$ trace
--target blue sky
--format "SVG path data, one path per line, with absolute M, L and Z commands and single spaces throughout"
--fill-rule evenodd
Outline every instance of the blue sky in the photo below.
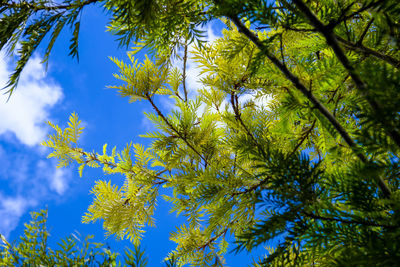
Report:
M 151 107 L 145 102 L 128 103 L 127 99 L 120 98 L 115 91 L 105 87 L 119 82 L 111 75 L 119 70 L 108 57 L 126 59 L 126 48 L 118 48 L 115 38 L 104 30 L 107 20 L 106 15 L 99 8 L 89 7 L 83 12 L 79 43 L 80 58 L 79 63 L 67 56 L 69 33 L 65 31 L 58 41 L 50 58 L 48 69 L 41 65 L 40 49 L 25 69 L 18 86 L 8 103 L 6 95 L 0 95 L 0 231 L 11 241 L 22 234 L 24 222 L 29 220 L 29 212 L 48 207 L 49 215 L 48 225 L 52 234 L 50 244 L 55 244 L 58 239 L 77 231 L 83 235 L 94 234 L 97 241 L 107 242 L 113 250 L 121 251 L 125 246 L 130 247 L 129 241 L 115 241 L 114 236 L 105 240 L 101 222 L 94 224 L 81 224 L 81 218 L 92 200 L 89 190 L 97 179 L 111 179 L 113 183 L 122 183 L 122 177 L 114 176 L 104 176 L 100 170 L 85 169 L 83 178 L 79 178 L 76 166 L 57 170 L 55 161 L 46 158 L 49 151 L 39 145 L 50 131 L 45 122 L 49 120 L 64 126 L 71 112 L 76 112 L 84 123 L 85 129 L 80 145 L 86 149 L 100 151 L 104 143 L 121 148 L 128 142 L 147 144 L 148 140 L 138 137 L 152 128 L 142 113 L 151 111 Z M 168 240 L 169 233 L 184 220 L 168 212 L 169 204 L 160 199 L 156 213 L 156 228 L 148 228 L 142 243 L 151 257 L 149 266 L 158 266 L 167 253 L 174 248 L 174 243 Z M 14 63 L 3 54 L 0 54 L 0 87 L 4 86 Z M 228 266 L 244 266 L 252 261 L 246 253 L 239 256 L 228 257 Z M 195 88 L 198 71 L 194 63 L 189 60 L 188 83 L 190 87 Z M 208 28 L 209 40 L 215 39 L 212 29 Z M 165 101 L 164 108 L 168 109 L 169 104 Z

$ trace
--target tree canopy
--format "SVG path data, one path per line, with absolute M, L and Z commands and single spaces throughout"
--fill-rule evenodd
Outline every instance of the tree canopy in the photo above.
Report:
M 103 168 L 104 174 L 123 174 L 126 180 L 120 188 L 110 180 L 98 180 L 92 190 L 94 201 L 83 218 L 84 222 L 103 221 L 104 229 L 120 238 L 129 238 L 135 244 L 139 243 L 145 225 L 152 225 L 156 202 L 164 188 L 172 188 L 172 193 L 162 197 L 172 203 L 172 210 L 187 217 L 187 222 L 170 235 L 178 247 L 168 256 L 177 258 L 180 264 L 203 265 L 223 265 L 225 252 L 247 250 L 272 242 L 277 245 L 264 256 L 260 255 L 259 265 L 356 265 L 394 266 L 400 261 L 399 214 L 400 83 L 400 3 L 395 0 L 262 1 L 258 0 L 181 0 L 167 1 L 121 0 L 93 1 L 67 0 L 59 6 L 47 1 L 0 2 L 1 12 L 0 28 L 1 48 L 17 49 L 19 60 L 8 88 L 11 93 L 26 62 L 46 35 L 50 33 L 44 58 L 46 62 L 56 37 L 65 25 L 74 25 L 70 50 L 71 56 L 77 56 L 80 11 L 88 4 L 102 5 L 111 15 L 109 29 L 123 46 L 136 45 L 129 53 L 130 63 L 114 59 L 120 73 L 114 76 L 124 84 L 112 87 L 131 102 L 145 100 L 155 111 L 146 115 L 158 130 L 142 135 L 153 140 L 150 146 L 129 143 L 124 149 L 108 151 L 106 143 L 102 152 L 88 152 L 79 147 L 79 136 L 83 129 L 76 114 L 72 114 L 66 128 L 51 124 L 55 131 L 44 144 L 54 150 L 49 156 L 58 158 L 60 167 L 76 162 L 81 176 L 85 167 Z M 188 88 L 186 81 L 186 63 L 189 56 L 199 64 L 201 75 L 199 88 Z M 225 23 L 220 38 L 210 44 L 205 41 L 203 26 L 215 20 Z M 157 100 L 166 96 L 174 100 L 174 107 L 169 114 L 163 113 Z M 143 62 L 138 62 L 134 53 L 144 47 L 149 54 Z M 233 235 L 235 242 L 232 248 L 226 240 L 227 235 Z M 181 68 L 172 62 L 180 58 Z

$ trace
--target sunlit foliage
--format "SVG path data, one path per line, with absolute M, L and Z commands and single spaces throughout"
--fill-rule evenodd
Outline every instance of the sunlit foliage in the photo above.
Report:
M 78 146 L 77 137 L 80 130 L 76 114 L 71 115 L 69 126 L 64 130 L 52 124 L 56 132 L 43 144 L 54 149 L 50 156 L 58 158 L 62 167 L 76 161 L 82 176 L 82 167 L 102 167 L 105 174 L 123 174 L 126 180 L 120 188 L 110 180 L 99 180 L 92 190 L 94 200 L 83 220 L 87 222 L 103 220 L 105 230 L 121 238 L 127 237 L 137 244 L 142 236 L 144 226 L 153 224 L 152 218 L 161 187 L 172 188 L 172 193 L 163 197 L 172 204 L 172 210 L 186 217 L 188 221 L 177 229 L 170 237 L 178 246 L 169 256 L 177 258 L 180 264 L 189 263 L 196 266 L 224 264 L 224 254 L 229 252 L 227 236 L 234 236 L 234 250 L 251 250 L 259 245 L 275 244 L 257 264 L 262 265 L 316 265 L 395 266 L 400 260 L 399 216 L 400 80 L 399 70 L 400 62 L 400 3 L 395 0 L 259 1 L 220 0 L 210 1 L 101 1 L 113 16 L 109 27 L 124 45 L 134 40 L 137 47 L 130 54 L 130 63 L 113 59 L 121 72 L 115 76 L 124 84 L 112 87 L 131 102 L 139 100 L 147 101 L 155 113 L 145 114 L 158 130 L 143 135 L 152 139 L 151 145 L 129 144 L 123 150 L 108 152 L 105 145 L 103 152 L 87 152 Z M 212 43 L 204 42 L 199 26 L 217 18 L 225 24 L 218 39 Z M 189 56 L 198 62 L 202 74 L 199 89 L 186 86 L 186 61 Z M 169 114 L 164 114 L 157 99 L 170 97 L 175 105 Z M 145 46 L 151 55 L 142 62 L 136 60 L 133 53 Z M 181 56 L 183 68 L 177 69 L 171 63 L 171 59 Z M 189 89 L 196 90 L 194 94 L 188 94 Z
M 31 212 L 32 221 L 26 223 L 24 233 L 20 238 L 19 242 L 9 242 L 1 234 L 0 253 L 0 266 L 116 266 L 117 253 L 112 252 L 101 243 L 90 242 L 93 236 L 88 236 L 82 241 L 76 233 L 66 238 L 59 240 L 57 249 L 51 248 L 48 244 L 48 239 L 50 235 L 47 229 L 47 210 L 42 210 L 41 212 Z

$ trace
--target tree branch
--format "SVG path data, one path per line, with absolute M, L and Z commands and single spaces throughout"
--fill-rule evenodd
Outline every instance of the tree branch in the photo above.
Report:
M 172 130 L 178 135 L 180 139 L 182 139 L 187 146 L 200 157 L 200 159 L 204 161 L 205 164 L 209 165 L 209 163 L 205 157 L 198 151 L 194 147 L 193 145 L 189 143 L 187 139 L 174 127 L 162 113 L 155 104 L 152 99 L 148 93 L 146 93 L 147 100 L 148 100 L 153 108 L 156 112 L 168 126 L 171 130 Z
M 252 186 L 247 188 L 242 191 L 235 192 L 231 194 L 232 198 L 234 196 L 245 194 L 247 193 L 255 190 L 261 186 L 268 182 L 268 180 L 272 179 L 272 177 L 268 175 L 262 180 Z
M 358 221 L 342 219 L 330 217 L 325 217 L 311 213 L 303 211 L 302 213 L 308 217 L 315 219 L 321 220 L 338 222 L 348 224 L 357 224 L 366 226 L 381 227 L 391 229 L 395 229 L 400 228 L 397 226 L 390 225 L 386 225 L 378 224 L 373 222 L 367 221 Z
M 359 52 L 363 53 L 367 55 L 371 55 L 388 63 L 394 67 L 396 68 L 400 68 L 400 61 L 395 58 L 377 51 L 365 46 L 358 42 L 354 43 L 344 39 L 341 37 L 337 35 L 335 35 L 336 39 L 341 43 L 347 48 L 353 51 Z
M 156 112 L 168 126 L 173 131 L 177 134 L 179 138 L 183 140 L 187 146 L 199 156 L 202 161 L 203 159 L 204 165 L 205 167 L 210 166 L 212 166 L 208 160 L 191 144 L 189 142 L 178 130 L 174 127 L 162 113 L 155 104 L 154 102 L 148 93 L 146 93 L 147 100 L 148 100 L 153 108 Z M 239 166 L 236 167 L 241 170 L 244 173 L 250 176 L 252 175 L 243 168 Z
M 356 43 L 357 45 L 361 45 L 366 35 L 372 24 L 374 20 L 374 18 L 372 18 L 368 23 L 366 27 L 362 33 L 359 39 Z
M 294 149 L 293 150 L 287 157 L 288 158 L 290 158 L 297 150 L 307 138 L 314 128 L 315 126 L 316 121 L 315 119 L 312 123 L 312 125 L 302 134 L 302 138 L 301 139 Z
M 213 237 L 210 239 L 204 244 L 197 249 L 199 250 L 203 250 L 213 242 L 217 240 L 221 236 L 226 234 L 228 230 L 228 227 L 226 228 L 218 234 Z
M 182 76 L 183 82 L 182 80 L 184 93 L 185 102 L 187 102 L 188 98 L 188 93 L 186 87 L 186 68 L 187 64 L 188 50 L 188 46 L 187 42 L 188 41 L 186 38 L 184 48 L 183 65 L 183 72 Z
M 353 151 L 363 162 L 367 162 L 366 157 L 359 151 L 361 151 L 358 145 L 354 141 L 343 127 L 324 105 L 303 85 L 299 78 L 292 73 L 289 69 L 272 54 L 268 50 L 264 45 L 260 39 L 241 22 L 237 16 L 231 15 L 227 17 L 238 27 L 239 32 L 243 33 L 250 40 L 262 51 L 265 55 L 285 76 L 315 107 L 332 124 L 341 136 Z M 378 184 L 382 191 L 385 196 L 388 197 L 391 195 L 391 191 L 381 177 L 379 177 Z M 297 2 L 300 0 L 292 0 Z
M 126 169 L 119 166 L 115 163 L 105 160 L 100 160 L 95 153 L 93 153 L 85 152 L 80 149 L 76 148 L 72 148 L 73 151 L 79 153 L 82 157 L 90 158 L 85 160 L 85 164 L 87 164 L 94 161 L 107 166 L 112 169 L 119 168 L 125 173 L 129 173 L 134 175 L 138 174 L 130 169 Z M 160 180 L 158 181 L 153 181 L 153 185 L 160 185 L 170 181 L 166 178 L 159 176 L 168 170 L 166 169 L 162 170 L 154 174 L 148 172 L 147 169 L 144 169 L 146 173 L 154 178 Z
M 257 147 L 259 146 L 257 141 L 254 136 L 250 131 L 243 121 L 239 110 L 238 100 L 237 96 L 233 90 L 231 93 L 231 104 L 233 111 L 234 109 L 235 118 L 240 124 L 244 129 L 246 133 L 253 141 Z

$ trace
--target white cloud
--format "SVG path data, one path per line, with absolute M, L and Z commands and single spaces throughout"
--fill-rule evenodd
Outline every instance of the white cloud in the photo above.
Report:
M 0 193 L 0 233 L 7 237 L 12 230 L 16 228 L 21 217 L 31 208 L 35 208 L 43 203 L 53 199 L 59 199 L 57 196 L 65 194 L 69 186 L 72 177 L 70 169 L 57 169 L 53 161 L 41 159 L 42 156 L 28 150 L 24 151 L 12 151 L 5 149 L 0 146 L 0 162 L 5 163 L 0 168 L 0 179 L 3 184 L 8 185 L 1 188 Z
M 46 136 L 48 128 L 44 121 L 51 120 L 50 111 L 62 98 L 62 88 L 46 76 L 46 72 L 38 57 L 34 57 L 27 65 L 22 74 L 19 84 L 7 102 L 8 95 L 0 94 L 0 180 L 5 186 L 0 189 L 0 233 L 7 237 L 17 226 L 21 217 L 30 209 L 34 208 L 46 201 L 53 199 L 60 199 L 56 196 L 65 194 L 70 184 L 71 173 L 70 169 L 56 169 L 54 161 L 46 160 L 42 148 L 38 145 Z M 6 85 L 12 70 L 10 62 L 0 52 L 0 89 Z
M 18 86 L 7 103 L 8 95 L 1 95 L 0 100 L 0 136 L 12 132 L 22 144 L 33 146 L 44 140 L 46 133 L 44 122 L 49 119 L 49 109 L 62 99 L 62 90 L 60 86 L 53 83 L 46 79 L 44 66 L 40 62 L 40 58 L 36 57 L 30 60 L 23 72 Z M 0 54 L 0 87 L 4 87 L 7 83 L 9 77 L 11 73 L 9 63 L 3 54 Z
M 61 169 L 57 168 L 54 173 L 50 178 L 50 188 L 57 192 L 60 195 L 62 195 L 66 190 L 68 186 L 68 184 L 67 177 L 69 173 L 64 169 Z
M 0 233 L 6 237 L 7 239 L 11 231 L 17 227 L 20 217 L 26 212 L 29 207 L 36 204 L 33 200 L 28 200 L 22 196 L 8 197 L 3 196 L 0 192 Z
M 71 177 L 71 173 L 70 169 L 61 168 L 57 168 L 53 162 L 49 160 L 39 160 L 36 165 L 36 174 L 37 180 L 42 180 L 41 186 L 34 191 L 40 191 L 44 194 L 49 194 L 51 191 L 61 195 L 68 189 L 69 185 L 69 181 Z

